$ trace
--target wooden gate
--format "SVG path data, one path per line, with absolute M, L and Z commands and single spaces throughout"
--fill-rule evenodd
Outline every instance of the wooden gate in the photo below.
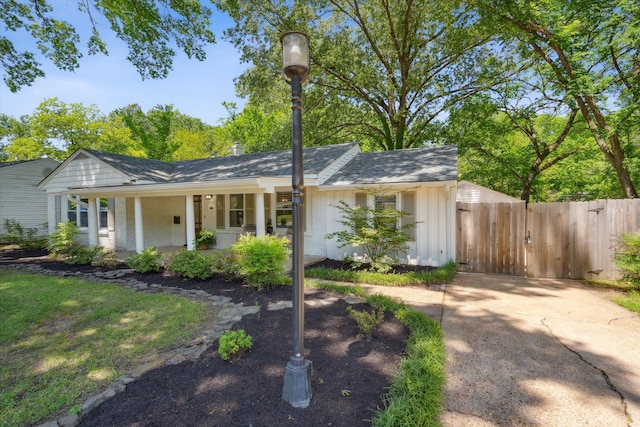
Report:
M 530 204 L 518 203 L 457 203 L 457 260 L 460 271 L 467 271 L 510 274 L 552 278 L 599 278 L 614 279 L 619 278 L 619 272 L 612 260 L 616 238 L 622 233 L 640 230 L 640 199 L 619 199 L 585 202 L 547 203 Z

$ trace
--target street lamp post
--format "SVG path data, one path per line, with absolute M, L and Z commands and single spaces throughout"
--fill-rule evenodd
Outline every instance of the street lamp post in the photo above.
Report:
M 305 408 L 309 405 L 312 393 L 311 388 L 311 382 L 312 362 L 304 358 L 304 271 L 303 198 L 304 192 L 303 169 L 302 126 L 301 119 L 302 109 L 301 94 L 303 81 L 307 78 L 309 71 L 309 39 L 307 35 L 300 32 L 291 31 L 283 34 L 280 39 L 282 46 L 283 74 L 290 80 L 292 92 L 292 178 L 293 259 L 292 261 L 293 295 L 293 349 L 291 357 L 285 368 L 285 374 L 282 397 L 293 406 Z

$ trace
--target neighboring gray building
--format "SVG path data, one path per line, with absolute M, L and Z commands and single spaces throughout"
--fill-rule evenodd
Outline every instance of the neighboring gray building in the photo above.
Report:
M 235 242 L 239 234 L 248 228 L 260 235 L 265 233 L 270 222 L 277 234 L 287 234 L 291 224 L 291 151 L 287 150 L 175 162 L 165 162 L 79 149 L 38 185 L 48 193 L 50 228 L 54 227 L 56 218 L 77 220 L 88 244 L 98 244 L 118 250 L 140 250 L 149 246 L 185 246 L 192 248 L 195 235 L 202 228 L 217 230 L 218 247 L 228 247 Z M 455 209 L 457 186 L 457 148 L 453 146 L 414 149 L 375 153 L 362 153 L 357 143 L 308 148 L 304 150 L 305 205 L 305 254 L 339 259 L 358 250 L 353 248 L 338 248 L 336 241 L 325 238 L 327 234 L 341 229 L 340 213 L 336 206 L 341 199 L 348 203 L 386 204 L 410 213 L 411 219 L 418 222 L 406 260 L 425 265 L 441 265 L 455 258 Z M 366 190 L 385 188 L 386 196 L 377 198 Z M 55 200 L 67 200 L 61 204 Z
M 48 157 L 34 160 L 9 162 L 0 162 L 0 235 L 7 233 L 4 222 L 8 219 L 17 221 L 25 228 L 38 228 L 44 235 L 47 231 L 47 198 L 44 191 L 36 188 L 37 184 L 61 163 Z

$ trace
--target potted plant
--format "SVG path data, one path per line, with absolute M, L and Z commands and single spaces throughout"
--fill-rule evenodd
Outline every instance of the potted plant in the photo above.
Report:
M 273 230 L 272 220 L 270 219 L 268 219 L 266 223 L 266 231 L 269 235 L 273 234 Z
M 216 244 L 216 232 L 211 230 L 203 229 L 198 232 L 194 241 L 194 245 L 195 245 L 197 249 L 202 249 L 200 250 L 208 249 Z

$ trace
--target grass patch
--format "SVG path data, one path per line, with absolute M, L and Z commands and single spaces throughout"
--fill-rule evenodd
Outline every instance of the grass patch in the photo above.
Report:
M 617 296 L 612 299 L 615 303 L 621 306 L 626 308 L 631 311 L 640 314 L 640 291 L 633 290 L 633 291 L 628 292 Z
M 594 279 L 589 280 L 580 280 L 584 285 L 595 289 L 607 289 L 619 291 L 629 291 L 635 288 L 630 282 L 612 280 Z
M 407 356 L 401 363 L 395 380 L 384 399 L 385 409 L 375 414 L 372 425 L 377 427 L 402 426 L 418 426 L 423 427 L 438 426 L 443 402 L 443 387 L 446 379 L 445 352 L 442 328 L 436 321 L 396 300 L 382 295 L 376 294 L 365 298 L 366 302 L 377 308 L 391 311 L 409 330 L 411 335 L 407 344 Z M 343 294 L 363 294 L 362 289 L 357 286 L 344 286 L 319 282 L 311 285 Z
M 310 268 L 305 270 L 305 277 L 310 278 L 343 282 L 361 283 L 365 283 L 373 285 L 390 286 L 428 285 L 435 284 L 450 283 L 455 275 L 456 271 L 456 266 L 454 262 L 450 262 L 435 270 L 427 272 L 412 272 L 400 274 L 370 272 L 366 271 L 342 270 L 322 268 Z
M 194 327 L 210 316 L 205 304 L 168 294 L 147 294 L 125 289 L 117 285 L 88 283 L 77 279 L 23 274 L 2 270 L 0 274 L 0 382 L 0 426 L 29 425 L 50 419 L 82 402 L 128 370 L 151 359 L 156 353 L 192 338 Z

